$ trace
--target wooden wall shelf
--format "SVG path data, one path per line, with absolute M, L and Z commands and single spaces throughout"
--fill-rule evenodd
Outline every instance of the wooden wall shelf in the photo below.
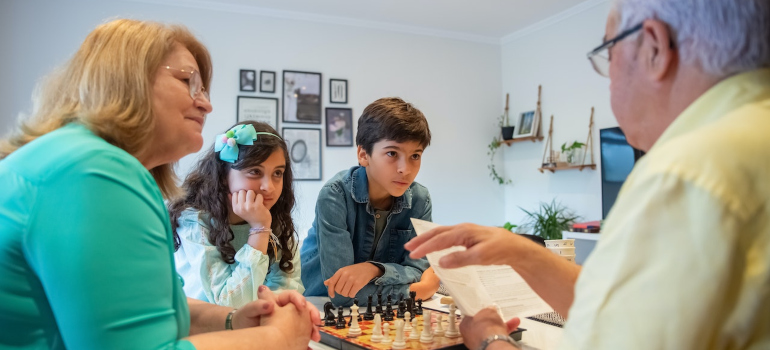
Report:
M 568 165 L 566 166 L 562 165 L 554 167 L 542 167 L 538 169 L 541 173 L 544 173 L 544 171 L 549 171 L 553 173 L 556 171 L 563 170 L 579 169 L 581 171 L 584 169 L 589 168 L 593 170 L 597 169 L 596 168 L 596 164 L 588 164 L 584 165 Z
M 528 136 L 530 137 L 514 138 L 516 139 L 507 140 L 503 140 L 500 142 L 504 143 L 509 146 L 514 143 L 528 141 L 532 141 L 533 143 L 537 141 L 541 141 L 545 138 L 542 136 Z

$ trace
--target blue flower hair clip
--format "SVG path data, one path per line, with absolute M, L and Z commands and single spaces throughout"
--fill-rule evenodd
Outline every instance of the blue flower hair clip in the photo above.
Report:
M 249 124 L 241 124 L 232 128 L 224 134 L 217 135 L 215 141 L 215 152 L 220 152 L 219 158 L 222 160 L 233 164 L 238 158 L 239 150 L 237 145 L 253 145 L 254 141 L 256 141 L 259 135 L 268 135 L 281 138 L 274 134 L 266 132 L 256 132 L 254 126 Z

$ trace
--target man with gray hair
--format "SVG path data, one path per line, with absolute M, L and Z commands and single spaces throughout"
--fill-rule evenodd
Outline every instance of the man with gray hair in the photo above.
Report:
M 413 259 L 458 244 L 468 249 L 441 259 L 442 268 L 479 264 L 507 264 L 516 269 L 532 288 L 558 312 L 568 317 L 560 349 L 770 349 L 770 155 L 770 0 L 616 0 L 607 22 L 604 43 L 588 55 L 597 72 L 610 78 L 612 109 L 630 144 L 647 152 L 629 176 L 602 228 L 602 238 L 582 269 L 563 260 L 523 238 L 501 229 L 465 224 L 435 229 L 406 244 Z M 486 309 L 462 322 L 461 330 L 469 349 L 512 349 L 519 346 L 506 337 L 507 330 L 518 324 L 518 319 L 504 323 L 493 309 Z

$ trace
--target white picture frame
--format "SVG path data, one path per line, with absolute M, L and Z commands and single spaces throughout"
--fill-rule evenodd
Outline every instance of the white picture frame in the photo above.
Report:
M 514 139 L 521 138 L 536 136 L 537 131 L 538 127 L 538 116 L 535 110 L 521 113 L 519 117 L 515 126 Z
M 266 123 L 275 129 L 278 127 L 278 109 L 279 103 L 278 98 L 246 96 L 237 96 L 237 122 L 249 120 Z
M 289 152 L 294 180 L 302 181 L 303 180 L 322 180 L 321 129 L 295 128 L 285 127 L 281 130 L 283 138 L 286 143 Z

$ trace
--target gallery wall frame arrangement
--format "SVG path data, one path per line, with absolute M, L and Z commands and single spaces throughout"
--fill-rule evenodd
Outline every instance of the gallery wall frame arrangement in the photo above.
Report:
M 283 70 L 283 116 L 282 121 L 289 123 L 321 124 L 322 112 L 321 103 L 322 89 L 321 85 L 322 79 L 322 73 L 287 70 Z
M 346 108 L 328 107 L 325 109 L 326 119 L 326 146 L 331 147 L 348 147 L 353 146 L 353 113 L 351 108 Z
M 250 120 L 267 123 L 275 129 L 277 130 L 278 126 L 278 116 L 279 102 L 278 98 L 247 96 L 237 96 L 237 122 Z
M 289 152 L 294 180 L 322 180 L 321 135 L 321 129 L 298 128 L 284 127 L 282 130 L 282 136 L 287 145 Z
M 275 80 L 276 76 L 276 72 L 272 71 L 268 71 L 262 70 L 264 71 L 260 71 L 260 86 L 259 91 L 265 93 L 275 93 L 275 88 L 276 84 Z
M 329 88 L 330 103 L 348 104 L 348 84 L 347 80 L 339 79 L 330 79 L 330 90 Z
M 240 69 L 240 91 L 247 92 L 256 92 L 256 71 L 254 70 Z

